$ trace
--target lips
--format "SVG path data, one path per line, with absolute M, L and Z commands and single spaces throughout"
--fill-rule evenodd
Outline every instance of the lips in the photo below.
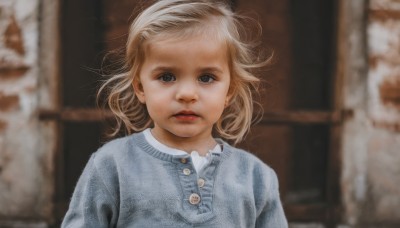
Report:
M 198 117 L 199 119 L 199 115 L 198 115 L 194 112 L 193 111 L 189 111 L 185 110 L 186 111 L 181 111 L 173 115 L 176 119 L 184 121 L 193 121 L 197 119 Z

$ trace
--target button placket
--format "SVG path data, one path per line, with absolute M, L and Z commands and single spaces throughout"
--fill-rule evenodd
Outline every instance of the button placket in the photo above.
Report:
M 194 168 L 192 161 L 190 157 L 181 157 L 176 160 L 178 170 L 182 188 L 183 192 L 183 196 L 185 200 L 183 202 L 183 208 L 186 210 L 196 210 L 202 214 L 210 211 L 209 207 L 203 207 L 203 193 L 201 188 L 206 187 L 205 180 L 206 178 L 201 175 L 201 179 L 197 174 L 196 170 Z M 206 197 L 209 198 L 209 196 Z

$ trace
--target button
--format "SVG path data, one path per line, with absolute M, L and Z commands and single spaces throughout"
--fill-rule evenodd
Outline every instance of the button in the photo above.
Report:
M 205 182 L 205 180 L 201 178 L 199 178 L 197 182 L 199 187 L 202 188 L 204 186 Z
M 199 195 L 195 193 L 192 193 L 189 198 L 189 200 L 190 204 L 195 205 L 199 203 L 201 199 Z
M 190 169 L 186 168 L 184 170 L 183 168 L 183 173 L 186 175 L 190 175 L 191 173 Z
M 182 158 L 180 159 L 181 163 L 186 164 L 187 163 L 187 159 L 186 158 Z

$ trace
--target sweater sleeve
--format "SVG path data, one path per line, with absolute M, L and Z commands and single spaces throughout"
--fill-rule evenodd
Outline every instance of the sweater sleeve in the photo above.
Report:
M 288 225 L 281 202 L 278 187 L 278 180 L 275 172 L 271 170 L 271 180 L 269 189 L 266 193 L 267 197 L 267 200 L 261 212 L 257 218 L 256 223 L 256 228 L 265 228 L 269 227 L 280 228 L 287 228 Z
M 94 227 L 98 228 L 109 227 L 115 227 L 118 216 L 117 206 L 114 199 L 108 190 L 97 170 L 94 162 L 95 154 L 93 154 L 87 164 L 76 186 L 67 212 L 63 220 L 61 227 L 66 228 Z

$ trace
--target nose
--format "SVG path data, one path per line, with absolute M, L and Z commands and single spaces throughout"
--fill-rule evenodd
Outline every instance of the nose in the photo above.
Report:
M 181 102 L 189 102 L 187 103 L 193 102 L 198 100 L 198 90 L 197 86 L 195 82 L 186 82 L 188 81 L 179 83 L 176 93 L 176 99 Z

